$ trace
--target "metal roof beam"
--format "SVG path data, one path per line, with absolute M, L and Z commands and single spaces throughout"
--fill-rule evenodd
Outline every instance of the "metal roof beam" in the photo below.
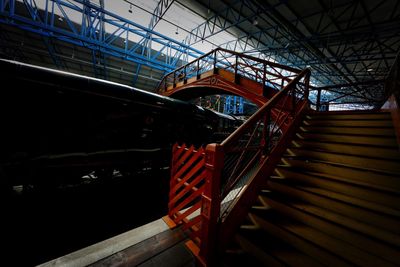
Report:
M 196 27 L 191 30 L 185 38 L 183 42 L 187 45 L 191 46 L 196 44 L 201 41 L 204 41 L 208 38 L 221 32 L 226 31 L 236 26 L 238 28 L 240 23 L 241 23 L 257 16 L 257 12 L 253 12 L 253 13 L 247 16 L 243 16 L 241 12 L 237 12 L 234 6 L 239 4 L 239 10 L 241 11 L 246 4 L 247 0 L 236 0 L 228 5 L 227 4 L 225 9 L 218 11 L 213 10 L 213 15 L 205 19 L 205 21 Z M 176 52 L 178 53 L 174 56 L 177 60 L 185 54 L 181 52 Z M 183 3 L 179 2 L 180 4 L 186 8 L 190 8 Z M 199 4 L 203 4 L 200 1 Z
M 304 57 L 307 50 L 301 49 L 302 56 L 299 54 L 289 52 L 288 44 L 290 44 L 290 50 L 295 42 L 286 37 L 290 36 L 284 27 L 279 26 L 279 22 L 270 17 L 268 19 L 272 20 L 273 24 L 261 16 L 257 18 L 271 26 L 268 28 L 255 26 L 259 30 L 256 32 L 247 31 L 246 35 L 241 36 L 237 39 L 220 45 L 220 47 L 236 51 L 238 46 L 246 53 L 252 53 L 252 55 L 256 54 L 257 57 L 268 58 L 274 55 L 274 59 L 284 64 L 289 64 L 295 60 L 303 60 L 305 66 L 308 66 Z M 250 10 L 251 7 L 259 13 L 265 13 L 284 3 L 283 1 L 272 6 L 266 7 L 257 5 L 247 6 Z M 313 58 L 313 56 L 307 52 L 307 58 Z M 270 40 L 270 43 L 266 44 L 264 40 Z M 283 37 L 279 39 L 277 37 L 278 34 Z M 299 42 L 295 41 L 298 45 L 302 44 Z M 319 66 L 315 69 L 321 68 Z M 249 46 L 251 46 L 249 51 Z
M 175 65 L 171 64 L 172 59 L 164 60 L 158 58 L 159 54 L 152 55 L 152 58 L 147 58 L 137 51 L 130 50 L 135 44 L 129 40 L 129 36 L 133 35 L 137 37 L 145 37 L 149 34 L 153 35 L 152 41 L 160 44 L 167 57 L 176 51 L 184 51 L 194 57 L 198 57 L 204 53 L 187 45 L 134 22 L 130 21 L 99 6 L 92 3 L 87 3 L 83 0 L 45 0 L 46 9 L 41 11 L 31 4 L 33 1 L 24 1 L 24 3 L 18 3 L 33 11 L 34 17 L 27 17 L 20 13 L 16 13 L 15 7 L 17 0 L 0 0 L 0 23 L 15 26 L 25 30 L 45 36 L 49 36 L 57 39 L 104 53 L 140 64 L 144 64 L 152 68 L 167 71 L 175 70 Z M 79 25 L 71 21 L 66 12 L 66 9 L 84 14 L 84 6 L 90 9 L 90 21 L 89 25 Z M 114 33 L 107 33 L 101 29 L 101 24 L 106 24 L 117 29 Z M 123 37 L 124 45 L 119 44 L 119 35 Z M 57 9 L 61 12 L 62 16 L 57 16 L 54 9 Z M 55 23 L 60 17 L 64 24 L 61 27 L 59 22 Z
M 371 19 L 369 11 L 366 6 L 363 0 L 360 0 L 361 5 L 365 13 L 369 24 L 372 30 L 374 37 L 376 37 L 376 31 L 375 27 Z M 382 55 L 386 55 L 385 54 L 380 43 L 376 42 L 378 43 L 378 47 Z M 382 61 L 385 63 L 386 68 L 388 68 L 389 70 L 390 67 L 386 59 Z M 378 38 L 374 38 L 376 39 Z
M 234 26 L 242 32 L 247 33 L 237 39 L 220 45 L 220 47 L 225 48 L 231 50 L 237 50 L 238 45 L 241 49 L 241 50 L 247 53 L 253 51 L 257 52 L 260 48 L 264 49 L 269 46 L 262 39 L 267 39 L 271 40 L 271 44 L 278 42 L 282 46 L 284 45 L 275 37 L 279 31 L 283 37 L 285 35 L 278 26 L 274 26 L 271 24 L 270 30 L 273 29 L 273 34 L 272 34 L 256 25 L 254 25 L 252 19 L 256 17 L 260 20 L 264 19 L 258 15 L 260 15 L 261 11 L 265 12 L 266 10 L 261 9 L 256 5 L 251 1 L 244 1 L 240 2 L 240 7 L 235 7 L 235 5 L 227 2 L 223 0 L 229 10 L 233 10 L 236 14 L 241 14 L 244 7 L 252 13 L 242 16 L 246 20 L 253 24 L 253 26 L 259 30 L 255 33 L 241 28 L 238 23 L 232 23 L 233 27 Z M 287 64 L 290 60 L 290 55 L 286 56 L 280 53 L 279 58 L 280 62 Z M 257 57 L 263 58 L 267 58 L 272 55 L 266 55 L 264 51 L 257 54 Z M 278 6 L 283 4 L 283 1 L 269 7 L 272 9 Z M 249 47 L 251 51 L 247 51 Z M 297 55 L 294 56 L 298 57 Z
M 287 22 L 287 21 L 279 12 L 275 11 L 274 14 L 282 23 L 288 27 L 289 31 L 293 33 L 297 37 L 304 40 L 305 35 L 298 30 L 298 28 Z M 329 62 L 329 58 L 319 49 L 309 42 L 306 42 L 306 47 L 315 54 L 316 57 L 323 61 Z M 288 5 L 287 4 L 287 8 L 297 17 L 298 21 L 302 23 L 305 28 L 309 33 L 313 32 L 302 20 L 299 14 Z M 336 65 L 332 63 L 327 65 L 333 70 L 339 73 L 348 82 L 354 82 L 348 78 L 346 74 L 341 71 Z M 333 50 L 332 52 L 326 44 L 324 47 L 331 57 L 335 57 Z M 343 64 L 341 64 L 343 68 L 347 71 L 348 75 L 351 75 L 350 70 Z M 326 13 L 329 14 L 324 4 L 319 0 L 318 2 L 320 3 Z M 334 19 L 330 16 L 333 23 L 338 29 L 340 29 Z
M 159 1 L 156 7 L 153 12 L 150 22 L 148 26 L 149 29 L 154 30 L 155 27 L 175 1 L 176 0 L 159 0 Z M 137 44 L 137 46 L 141 46 L 141 55 L 145 55 L 145 50 L 147 50 L 146 54 L 148 58 L 151 58 L 152 54 L 152 34 L 148 34 L 148 35 L 140 40 Z M 142 65 L 143 64 L 138 64 L 137 67 L 134 78 L 131 85 L 135 86 L 139 76 Z M 134 52 L 137 48 L 131 48 Z M 130 1 L 124 0 L 126 2 L 131 3 Z

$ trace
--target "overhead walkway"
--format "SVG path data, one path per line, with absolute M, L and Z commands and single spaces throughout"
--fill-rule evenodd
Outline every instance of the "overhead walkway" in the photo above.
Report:
M 167 96 L 184 100 L 188 100 L 207 95 L 220 94 L 238 95 L 260 106 L 261 106 L 299 74 L 300 70 L 232 51 L 218 48 L 210 52 L 171 72 L 164 76 L 157 89 L 157 93 Z

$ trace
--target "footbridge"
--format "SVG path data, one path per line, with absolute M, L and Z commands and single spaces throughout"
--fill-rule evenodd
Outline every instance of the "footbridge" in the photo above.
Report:
M 302 71 L 300 70 L 269 61 L 257 58 L 233 51 L 218 48 L 180 67 L 164 76 L 157 89 L 157 93 L 179 99 L 184 100 L 188 100 L 204 96 L 216 94 L 225 94 L 241 96 L 259 106 L 261 106 L 269 100 L 273 96 L 280 91 Z

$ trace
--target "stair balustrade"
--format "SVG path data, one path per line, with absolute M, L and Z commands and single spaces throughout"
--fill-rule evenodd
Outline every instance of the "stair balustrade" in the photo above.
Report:
M 244 77 L 252 80 L 270 89 L 281 90 L 292 80 L 299 74 L 300 70 L 265 60 L 254 57 L 241 53 L 220 48 L 216 48 L 208 53 L 188 63 L 165 75 L 158 85 L 157 93 L 162 94 L 177 87 L 177 86 L 187 84 L 190 79 L 199 79 L 202 74 L 211 71 L 215 74 L 220 70 L 228 71 L 234 74 L 236 82 L 238 82 L 240 77 Z
M 210 144 L 206 147 L 205 156 L 205 163 L 206 173 L 205 188 L 202 196 L 200 240 L 198 258 L 203 265 L 209 266 L 214 264 L 217 251 L 224 247 L 235 229 L 239 226 L 257 191 L 263 183 L 262 179 L 273 170 L 285 148 L 295 125 L 308 105 L 308 88 L 310 72 L 307 68 L 289 83 L 254 114 L 240 127 L 236 131 L 220 144 Z

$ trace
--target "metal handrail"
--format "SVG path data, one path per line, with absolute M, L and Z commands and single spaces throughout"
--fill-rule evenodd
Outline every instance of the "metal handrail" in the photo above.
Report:
M 199 257 L 202 262 L 212 262 L 219 237 L 226 235 L 239 221 L 239 213 L 233 211 L 236 207 L 248 204 L 248 199 L 252 197 L 254 191 L 249 190 L 259 183 L 266 163 L 275 166 L 278 162 L 279 153 L 283 153 L 281 144 L 288 139 L 288 132 L 292 129 L 295 122 L 308 104 L 310 69 L 304 69 L 280 91 L 276 94 L 255 113 L 240 127 L 220 144 L 209 144 L 206 149 L 206 187 L 203 194 L 202 214 L 202 226 L 201 243 Z M 270 156 L 276 160 L 267 162 Z M 275 143 L 274 137 L 278 138 Z
M 298 76 L 294 79 L 282 90 L 276 94 L 266 103 L 259 109 L 244 123 L 238 128 L 220 144 L 222 145 L 220 146 L 227 147 L 241 136 L 246 129 L 260 119 L 266 111 L 272 108 L 283 96 L 287 94 L 289 90 L 293 88 L 293 86 L 299 82 L 301 78 L 303 78 L 306 74 L 310 74 L 310 69 L 305 69 L 300 72 Z M 307 95 L 306 99 L 308 99 L 308 90 Z
M 301 70 L 276 63 L 237 52 L 221 48 L 217 48 L 205 54 L 165 75 L 157 86 L 157 92 L 160 93 L 167 90 L 167 84 L 171 84 L 175 85 L 177 80 L 183 79 L 187 78 L 190 67 L 196 69 L 190 74 L 198 76 L 204 72 L 213 69 L 222 68 L 231 69 L 236 75 L 241 74 L 245 76 L 250 74 L 240 69 L 240 65 L 245 67 L 254 68 L 254 65 L 260 64 L 259 70 L 262 71 L 262 76 L 260 76 L 260 80 L 264 85 L 268 80 L 268 76 L 274 76 L 287 82 L 291 81 L 289 77 L 299 74 Z M 292 74 L 287 77 L 283 75 L 277 76 L 278 69 Z M 207 65 L 211 69 L 204 68 L 204 66 L 200 65 L 200 61 L 203 64 L 207 63 Z M 253 64 L 248 64 L 250 60 Z M 225 52 L 229 57 L 224 55 Z M 245 63 L 238 61 L 243 60 Z M 270 68 L 270 71 L 266 68 Z M 228 59 L 232 61 L 231 63 Z

